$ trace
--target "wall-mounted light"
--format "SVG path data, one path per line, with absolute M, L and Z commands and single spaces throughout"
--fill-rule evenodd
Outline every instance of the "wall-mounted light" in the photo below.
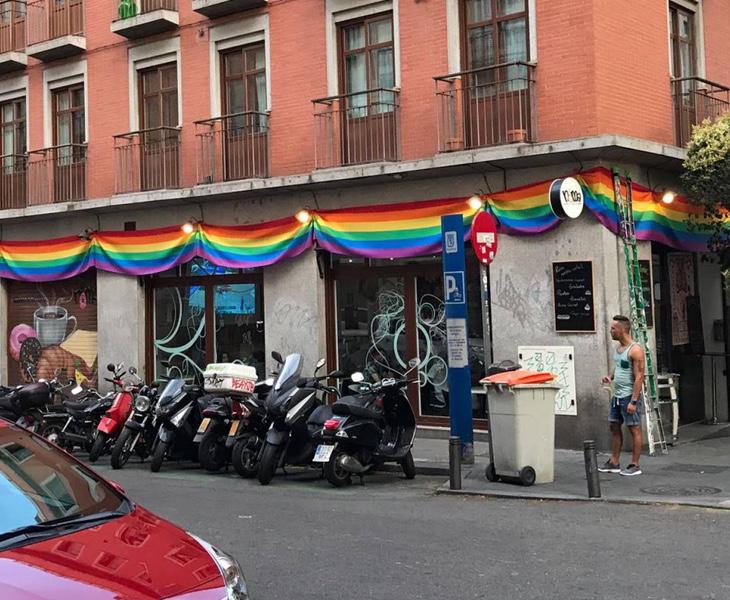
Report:
M 195 228 L 195 223 L 191 221 L 186 221 L 181 227 L 182 231 L 187 235 L 191 234 L 194 232 Z
M 311 212 L 306 208 L 302 209 L 295 214 L 295 217 L 300 223 L 305 224 L 310 222 L 312 218 Z
M 469 198 L 467 202 L 469 206 L 472 210 L 479 210 L 484 207 L 484 203 L 480 195 L 474 194 Z
M 676 197 L 676 193 L 671 190 L 667 189 L 663 192 L 661 199 L 661 202 L 668 205 L 673 203 Z

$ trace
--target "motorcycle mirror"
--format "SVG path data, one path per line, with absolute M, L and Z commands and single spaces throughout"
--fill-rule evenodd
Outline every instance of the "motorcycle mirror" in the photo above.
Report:
M 281 354 L 276 351 L 272 351 L 271 356 L 274 360 L 280 364 L 283 364 L 283 359 L 281 355 Z
M 107 370 L 113 373 L 115 372 L 116 368 L 116 367 L 113 363 L 109 363 L 107 366 Z
M 322 358 L 318 360 L 316 364 L 315 373 L 320 369 L 326 364 L 326 360 L 323 358 Z
M 360 383 L 364 381 L 364 377 L 363 373 L 359 372 L 353 372 L 351 376 L 351 380 L 355 383 Z
M 129 371 L 130 374 L 135 375 L 137 373 L 137 369 L 133 366 L 131 366 L 128 371 Z

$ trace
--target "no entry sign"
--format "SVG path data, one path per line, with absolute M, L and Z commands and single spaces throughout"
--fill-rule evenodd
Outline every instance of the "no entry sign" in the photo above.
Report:
M 497 223 L 493 216 L 487 211 L 482 211 L 477 214 L 472 223 L 471 240 L 473 248 L 480 263 L 487 265 L 493 261 L 496 255 L 498 246 L 497 229 Z

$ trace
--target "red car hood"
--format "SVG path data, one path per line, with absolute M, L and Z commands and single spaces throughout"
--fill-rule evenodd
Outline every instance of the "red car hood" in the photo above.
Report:
M 225 586 L 218 567 L 205 549 L 186 533 L 172 524 L 137 506 L 130 514 L 94 527 L 0 553 L 0 598 L 11 600 L 151 600 L 163 598 L 176 598 L 188 600 L 220 600 L 226 596 Z

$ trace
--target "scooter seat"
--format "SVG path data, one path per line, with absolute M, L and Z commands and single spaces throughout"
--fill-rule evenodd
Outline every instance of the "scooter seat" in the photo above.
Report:
M 67 400 L 63 402 L 63 405 L 69 413 L 76 413 L 76 414 L 84 412 L 90 407 L 98 403 L 100 399 L 96 398 L 88 398 L 77 402 L 73 401 Z
M 327 405 L 323 405 L 316 408 L 311 414 L 307 420 L 307 425 L 312 425 L 323 426 L 325 422 L 331 418 L 333 414 L 332 406 Z
M 367 419 L 380 420 L 382 419 L 382 413 L 375 409 L 366 407 L 353 402 L 339 401 L 332 406 L 334 414 L 340 416 L 353 416 Z

